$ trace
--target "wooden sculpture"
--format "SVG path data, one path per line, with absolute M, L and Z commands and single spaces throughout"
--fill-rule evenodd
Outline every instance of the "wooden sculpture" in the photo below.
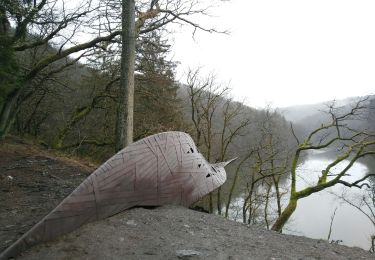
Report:
M 103 219 L 135 206 L 156 206 L 168 204 L 190 205 L 220 186 L 226 181 L 226 173 L 223 167 L 232 161 L 214 164 L 208 163 L 198 151 L 192 139 L 188 134 L 181 132 L 166 132 L 147 137 L 132 144 L 120 151 L 97 169 L 51 212 L 0 255 L 0 259 L 7 259 L 16 255 L 35 244 L 53 239 L 63 234 L 70 232 L 84 224 L 93 221 Z

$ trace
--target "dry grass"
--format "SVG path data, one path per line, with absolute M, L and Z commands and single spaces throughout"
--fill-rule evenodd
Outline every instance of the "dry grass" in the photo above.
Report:
M 67 154 L 61 151 L 47 148 L 40 144 L 35 140 L 22 138 L 14 136 L 9 136 L 0 141 L 0 153 L 12 153 L 17 154 L 21 153 L 35 156 L 37 155 L 61 161 L 68 165 L 81 167 L 86 170 L 90 170 L 92 171 L 97 168 L 100 164 L 92 160 L 88 157 L 80 157 Z

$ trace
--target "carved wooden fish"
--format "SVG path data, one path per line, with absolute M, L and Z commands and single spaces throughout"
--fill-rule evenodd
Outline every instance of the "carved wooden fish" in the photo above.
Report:
M 192 139 L 188 134 L 181 132 L 164 132 L 139 140 L 120 151 L 103 164 L 86 179 L 51 212 L 0 255 L 0 259 L 7 259 L 16 255 L 35 244 L 51 240 L 59 236 L 70 232 L 82 225 L 89 222 L 106 218 L 135 206 L 156 206 L 170 204 L 189 206 L 223 184 L 226 180 L 225 166 L 232 161 L 214 164 L 209 164 L 198 151 Z

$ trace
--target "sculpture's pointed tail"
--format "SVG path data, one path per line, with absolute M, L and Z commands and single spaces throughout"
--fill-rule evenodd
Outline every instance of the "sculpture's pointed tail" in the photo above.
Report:
M 46 242 L 66 233 L 70 232 L 85 223 L 87 218 L 92 218 L 92 214 L 91 216 L 87 213 L 74 217 L 61 218 L 57 218 L 59 207 L 58 207 L 34 226 L 27 232 L 15 242 L 4 251 L 0 255 L 0 260 L 7 259 L 15 257 L 32 246 L 42 242 Z

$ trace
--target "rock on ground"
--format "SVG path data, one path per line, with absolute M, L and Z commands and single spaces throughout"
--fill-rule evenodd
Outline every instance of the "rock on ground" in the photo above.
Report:
M 88 224 L 73 232 L 55 241 L 39 245 L 26 252 L 17 259 L 43 260 L 52 259 L 171 259 L 309 259 L 375 259 L 375 255 L 358 248 L 353 248 L 328 243 L 324 241 L 289 235 L 285 235 L 255 227 L 246 225 L 225 219 L 219 216 L 199 212 L 176 206 L 165 206 L 152 209 L 138 208 L 131 209 L 104 220 Z

